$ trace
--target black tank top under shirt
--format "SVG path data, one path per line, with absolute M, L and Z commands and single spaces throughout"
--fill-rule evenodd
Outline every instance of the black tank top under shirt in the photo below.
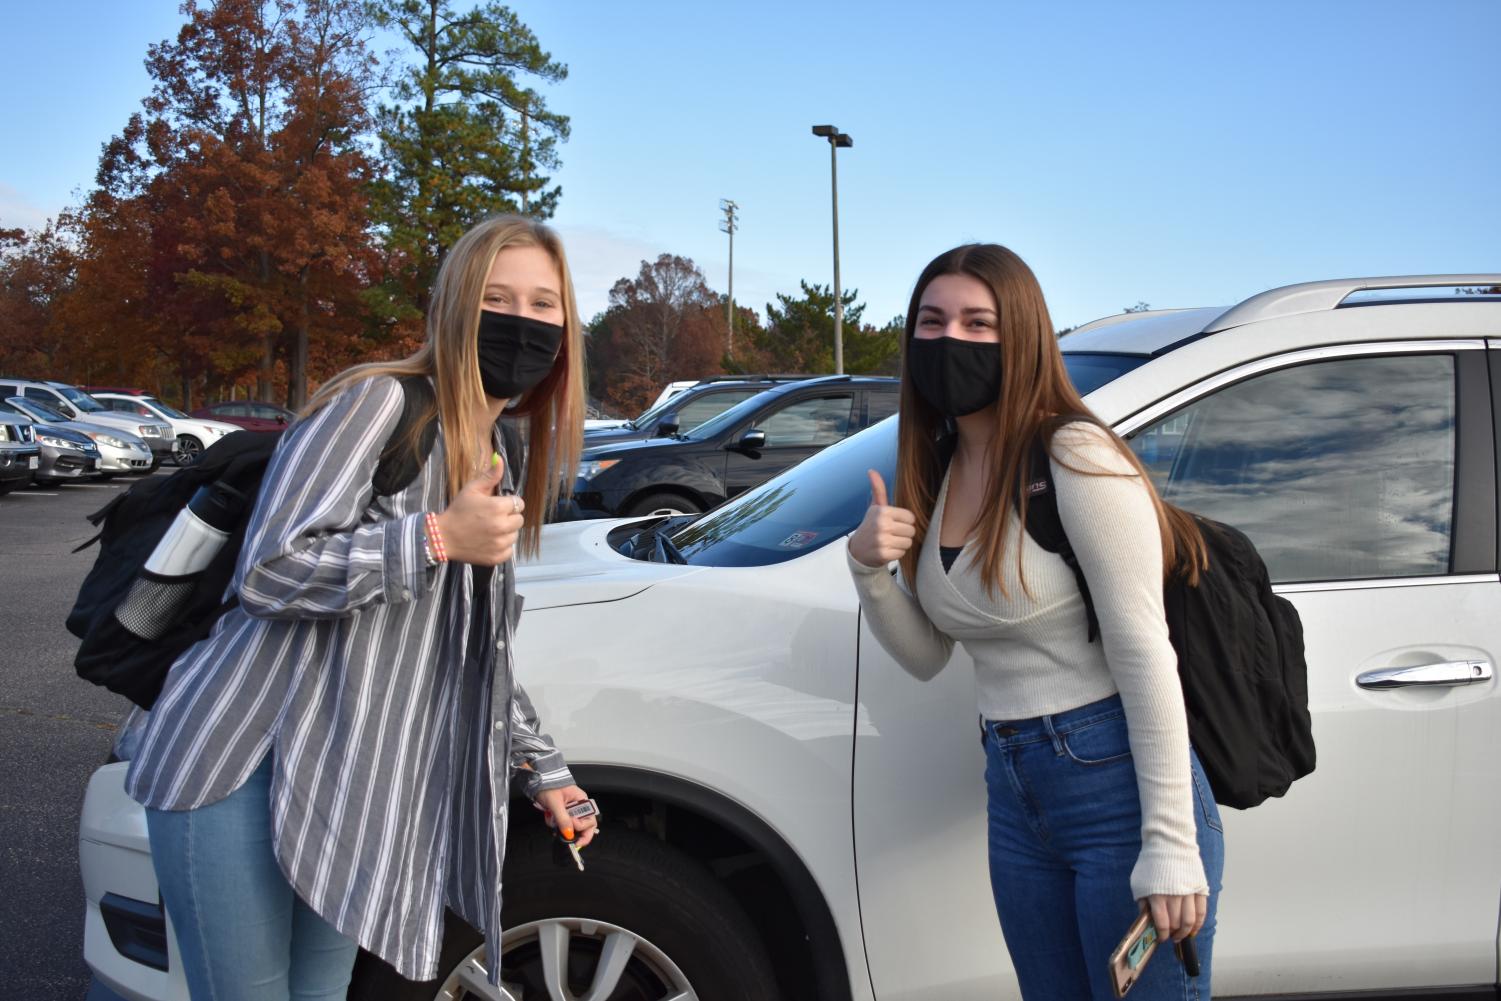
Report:
M 951 572 L 952 568 L 958 557 L 963 551 L 964 546 L 952 547 L 940 546 L 940 555 L 944 569 L 946 573 Z

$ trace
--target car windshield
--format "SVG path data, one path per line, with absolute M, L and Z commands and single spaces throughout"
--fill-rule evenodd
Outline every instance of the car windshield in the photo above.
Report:
M 75 387 L 68 386 L 66 387 L 56 387 L 61 394 L 80 411 L 87 412 L 103 412 L 107 409 L 92 397 Z
M 679 392 L 653 406 L 628 423 L 633 430 L 641 430 L 653 424 L 662 414 L 675 405 L 682 403 L 685 397 L 684 392 Z
M 43 421 L 66 421 L 71 420 L 67 416 L 47 405 L 36 400 L 20 397 L 10 397 L 6 402 L 17 408 L 20 412 L 34 420 Z
M 728 501 L 676 533 L 671 540 L 690 564 L 713 566 L 745 566 L 768 565 L 796 558 L 855 531 L 871 503 L 867 470 L 874 469 L 891 485 L 895 477 L 898 418 L 893 417 L 818 453 L 779 476 Z M 1150 360 L 1142 355 L 1066 353 L 1063 360 L 1082 396 Z M 750 416 L 758 408 L 754 397 L 697 429 L 690 437 L 697 438 L 715 423 L 721 431 Z
M 154 398 L 140 398 L 141 403 L 154 410 L 160 415 L 173 419 L 186 419 L 188 415 Z

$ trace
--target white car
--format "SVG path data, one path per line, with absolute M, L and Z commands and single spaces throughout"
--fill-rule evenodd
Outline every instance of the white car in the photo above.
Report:
M 896 666 L 862 624 L 843 545 L 869 504 L 866 470 L 894 471 L 896 419 L 859 434 L 691 522 L 578 522 L 549 527 L 541 560 L 521 570 L 520 672 L 546 723 L 604 813 L 583 874 L 552 854 L 529 810 L 518 811 L 507 861 L 503 994 L 483 987 L 487 958 L 474 934 L 455 922 L 446 939 L 441 982 L 412 986 L 362 957 L 351 998 L 468 998 L 963 1001 L 1018 998 L 986 878 L 983 766 L 971 667 L 962 650 L 934 681 L 920 684 Z M 1501 645 L 1497 454 L 1501 383 L 1501 301 L 1454 294 L 1451 286 L 1501 285 L 1501 275 L 1318 282 L 1264 293 L 1234 307 L 1112 317 L 1065 336 L 1060 346 L 1091 407 L 1134 443 L 1167 498 L 1246 530 L 1304 621 L 1318 768 L 1283 797 L 1246 812 L 1225 811 L 1226 873 L 1213 955 L 1217 997 L 1308 997 L 1361 990 L 1387 997 L 1495 997 L 1501 897 L 1501 701 L 1493 668 Z M 81 859 L 87 899 L 85 956 L 100 978 L 129 999 L 186 998 L 149 858 L 142 811 L 122 793 L 123 763 L 96 772 L 82 808 Z M 1401 288 L 1407 301 L 1369 301 L 1366 288 Z
M 0 398 L 21 397 L 43 404 L 62 414 L 65 419 L 87 422 L 115 428 L 141 440 L 151 452 L 150 471 L 154 471 L 162 461 L 175 460 L 177 445 L 170 426 L 157 418 L 142 419 L 136 415 L 114 412 L 77 387 L 62 382 L 6 379 L 0 379 Z
M 236 425 L 215 420 L 192 417 L 151 396 L 111 392 L 96 392 L 91 395 L 112 411 L 133 414 L 168 424 L 176 440 L 179 465 L 196 462 L 202 451 L 226 435 L 241 429 Z

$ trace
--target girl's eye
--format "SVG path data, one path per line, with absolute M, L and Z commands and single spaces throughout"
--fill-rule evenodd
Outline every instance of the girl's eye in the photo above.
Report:
M 533 304 L 537 310 L 548 310 L 552 308 L 554 304 L 548 300 L 540 300 Z
M 919 321 L 919 326 L 935 326 L 942 325 L 938 319 L 931 317 L 925 317 Z

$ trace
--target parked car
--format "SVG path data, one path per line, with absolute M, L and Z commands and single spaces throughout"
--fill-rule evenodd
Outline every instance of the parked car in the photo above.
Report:
M 212 404 L 189 411 L 191 417 L 226 422 L 247 430 L 262 431 L 281 431 L 296 417 L 295 413 L 277 405 L 260 401 L 240 400 Z
M 171 427 L 177 443 L 177 457 L 179 464 L 190 464 L 197 461 L 203 450 L 227 434 L 240 430 L 240 426 L 223 421 L 192 417 L 147 394 L 101 391 L 91 395 L 112 411 L 128 413 L 166 423 Z
M 596 445 L 588 438 L 580 462 L 574 495 L 576 515 L 587 516 L 701 512 L 765 481 L 824 448 L 896 411 L 899 383 L 891 378 L 832 376 L 781 384 L 759 393 L 685 434 L 676 431 L 671 437 Z
M 82 434 L 95 443 L 99 451 L 99 459 L 96 474 L 98 478 L 107 480 L 118 474 L 125 473 L 139 475 L 149 473 L 158 466 L 151 450 L 142 439 L 114 425 L 73 419 L 37 399 L 13 396 L 3 401 L 35 422 L 55 427 L 60 426 Z
M 99 447 L 87 435 L 60 425 L 31 422 L 30 418 L 17 407 L 5 401 L 0 401 L 0 418 L 9 416 L 32 424 L 33 437 L 39 448 L 39 463 L 34 479 L 37 484 L 51 484 L 94 477 L 98 470 L 100 456 Z
M 23 380 L 0 378 L 0 399 L 21 396 L 48 406 L 70 420 L 79 420 L 116 428 L 140 439 L 146 444 L 152 456 L 151 471 L 163 461 L 175 461 L 176 440 L 169 425 L 156 419 L 143 420 L 111 411 L 95 399 L 76 387 L 60 382 Z
M 663 398 L 634 420 L 618 422 L 608 427 L 586 428 L 585 445 L 589 447 L 612 442 L 642 440 L 690 432 L 723 412 L 773 386 L 790 381 L 802 381 L 811 377 L 797 376 L 751 376 L 729 378 L 717 377 L 686 385 L 679 391 Z
M 370 998 L 459 998 L 496 961 L 521 1001 L 542 997 L 964 1001 L 1018 998 L 985 875 L 985 800 L 970 662 L 962 650 L 935 680 L 920 684 L 894 663 L 863 624 L 844 545 L 869 506 L 868 468 L 894 478 L 898 421 L 889 419 L 686 524 L 661 518 L 549 525 L 539 561 L 519 571 L 527 606 L 516 658 L 523 683 L 605 819 L 583 874 L 555 860 L 529 823 L 512 826 L 502 956 L 488 958 L 475 934 L 455 923 L 445 941 L 440 985 L 409 986 L 366 956 L 356 971 Z M 1318 767 L 1280 799 L 1223 817 L 1228 864 L 1214 951 L 1216 997 L 1496 997 L 1501 895 L 1501 783 L 1495 780 L 1501 701 L 1493 664 L 1501 645 L 1497 451 L 1501 396 L 1501 303 L 1453 295 L 1450 286 L 1501 285 L 1501 275 L 1320 282 L 1267 292 L 1233 307 L 1110 318 L 1063 337 L 1059 347 L 1091 407 L 1142 453 L 1167 499 L 1246 530 L 1267 560 L 1276 590 L 1297 605 L 1304 627 Z M 123 763 L 96 771 L 85 798 L 80 839 L 90 966 L 137 1001 L 185 998 L 159 905 L 141 809 L 123 794 Z M 1366 303 L 1363 288 L 1404 288 L 1408 301 Z M 750 957 L 751 972 L 726 984 L 722 956 Z
M 32 483 L 40 462 L 40 450 L 34 440 L 34 430 L 32 422 L 23 416 L 0 412 L 0 496 Z

